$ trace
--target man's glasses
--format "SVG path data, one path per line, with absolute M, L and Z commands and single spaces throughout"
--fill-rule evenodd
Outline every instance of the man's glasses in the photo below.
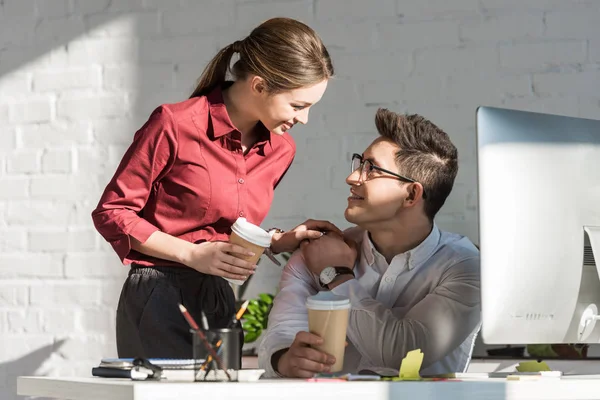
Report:
M 362 183 L 368 180 L 372 177 L 374 171 L 378 171 L 392 176 L 402 181 L 410 183 L 419 183 L 413 179 L 407 177 L 388 170 L 382 168 L 375 165 L 369 160 L 365 160 L 360 154 L 354 153 L 352 157 L 351 170 L 352 173 L 359 170 L 359 179 Z M 423 198 L 425 198 L 425 192 L 423 192 Z

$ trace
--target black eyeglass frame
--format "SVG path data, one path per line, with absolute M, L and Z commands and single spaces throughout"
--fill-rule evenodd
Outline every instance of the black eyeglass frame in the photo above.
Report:
M 405 182 L 410 183 L 421 183 L 415 180 L 388 170 L 380 167 L 374 164 L 370 161 L 363 158 L 363 156 L 357 153 L 352 154 L 351 167 L 351 174 L 355 171 L 353 168 L 354 160 L 356 159 L 360 160 L 360 174 L 362 175 L 365 161 L 368 161 L 372 169 L 391 175 Z M 425 192 L 423 189 L 423 194 L 422 196 L 425 200 L 426 196 Z

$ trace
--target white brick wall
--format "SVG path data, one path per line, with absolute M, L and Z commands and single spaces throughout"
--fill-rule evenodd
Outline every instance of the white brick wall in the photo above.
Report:
M 277 192 L 273 208 L 265 224 L 288 228 L 308 217 L 326 218 L 346 228 L 343 214 L 349 153 L 363 150 L 375 136 L 373 118 L 377 106 L 423 114 L 447 130 L 460 150 L 461 169 L 454 192 L 437 220 L 442 227 L 477 239 L 474 128 L 474 107 L 482 104 L 599 118 L 600 5 L 597 1 L 539 0 L 418 0 L 228 0 L 216 1 L 124 0 L 0 0 L 0 344 L 0 392 L 0 399 L 14 398 L 16 374 L 87 374 L 100 356 L 115 356 L 114 319 L 116 302 L 126 270 L 106 243 L 93 230 L 90 214 L 133 134 L 157 104 L 186 99 L 202 69 L 218 48 L 244 36 L 251 28 L 271 16 L 283 15 L 299 18 L 318 30 L 332 54 L 337 74 L 323 100 L 311 113 L 309 125 L 294 130 L 298 145 L 297 160 Z M 275 290 L 279 270 L 265 261 L 248 294 Z

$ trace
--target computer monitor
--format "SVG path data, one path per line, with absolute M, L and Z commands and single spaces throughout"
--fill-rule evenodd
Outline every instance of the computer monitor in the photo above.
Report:
M 478 193 L 479 201 L 479 232 L 481 255 L 482 339 L 486 344 L 600 343 L 600 324 L 594 318 L 600 308 L 600 269 L 593 260 L 600 261 L 600 121 L 480 106 L 476 112 L 477 128 Z

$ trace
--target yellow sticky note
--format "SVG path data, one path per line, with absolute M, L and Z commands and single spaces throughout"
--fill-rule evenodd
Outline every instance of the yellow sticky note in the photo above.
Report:
M 424 355 L 421 351 L 421 349 L 415 349 L 415 350 L 408 352 L 406 356 L 402 361 L 400 368 L 399 378 L 403 380 L 420 380 L 421 378 L 419 372 L 423 361 Z
M 544 362 L 543 361 L 537 362 L 539 361 L 527 361 L 523 362 L 520 362 L 516 368 L 517 372 L 534 372 L 547 371 L 551 371 L 550 367 Z

